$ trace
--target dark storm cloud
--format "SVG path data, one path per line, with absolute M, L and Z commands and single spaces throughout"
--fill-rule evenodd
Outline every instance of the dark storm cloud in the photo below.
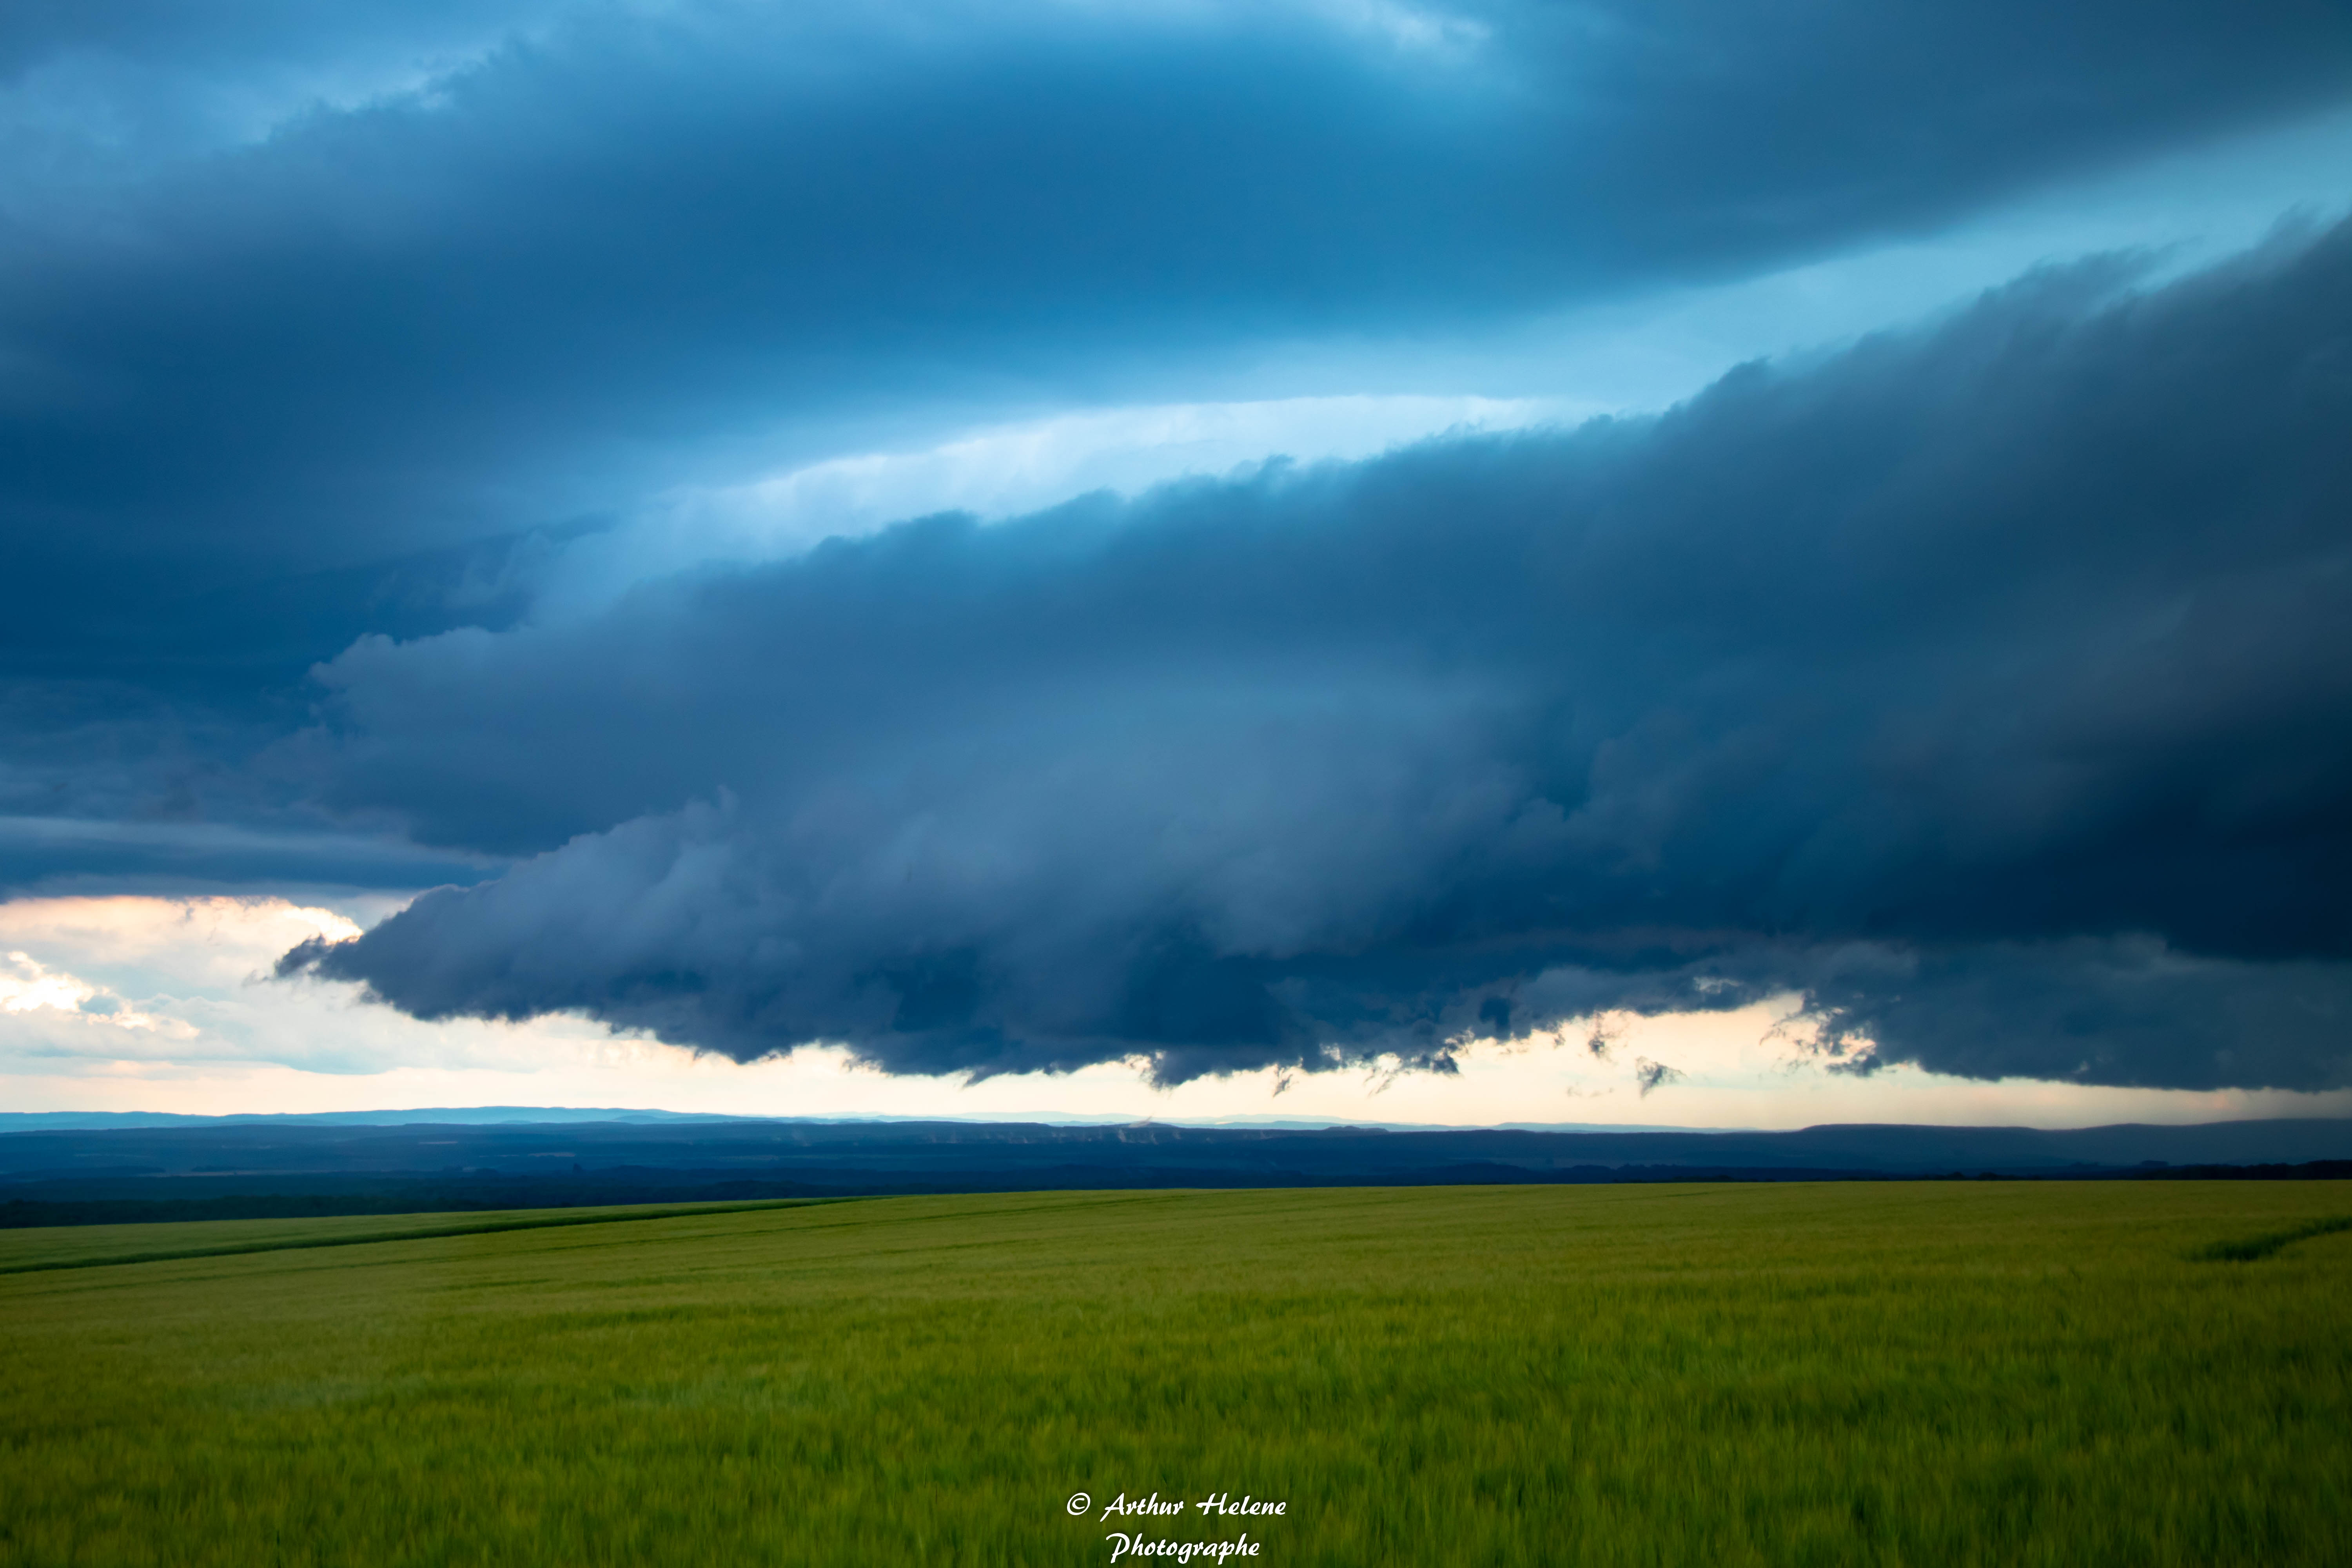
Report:
M 313 852 L 345 837 L 348 826 L 303 807 L 304 785 L 254 767 L 255 756 L 310 720 L 313 706 L 300 681 L 323 651 L 347 647 L 359 627 L 411 638 L 446 627 L 454 616 L 490 627 L 509 626 L 522 610 L 528 568 L 560 542 L 543 535 L 426 552 L 364 567 L 275 574 L 194 593 L 167 563 L 121 563 L 98 580 L 104 591 L 94 605 L 67 590 L 38 596 L 8 626 L 17 644 L 16 679 L 0 678 L 0 820 L 81 825 L 76 831 L 0 832 L 0 895 L 89 875 L 180 881 L 195 872 L 227 883 L 280 879 L 299 863 L 302 881 L 411 887 L 463 872 L 441 859 L 420 879 L 412 846 L 341 844 L 321 858 Z M 111 835 L 110 826 L 209 822 L 284 836 L 273 846 L 250 832 L 205 837 L 201 854 L 145 831 Z M 66 545 L 47 567 L 68 584 L 87 568 Z M 368 866 L 410 868 L 388 883 L 370 883 Z
M 1264 359 L 1268 344 L 1475 327 L 1608 290 L 1736 273 L 1893 230 L 1925 230 L 2007 192 L 2344 98 L 2352 80 L 2352 23 L 2328 5 L 1472 5 L 1418 33 L 1379 6 L 638 5 L 101 3 L 0 7 L 0 816 L 227 822 L 310 835 L 326 829 L 249 763 L 299 710 L 299 672 L 360 637 L 512 624 L 533 555 L 682 479 L 702 484 L 784 458 L 1024 406 L 1215 392 L 1219 365 Z M 47 855 L 0 856 L 0 886 L 52 874 Z M 207 860 L 223 876 L 276 874 L 276 856 Z
M 1840 1066 L 1862 1073 L 1903 1058 L 1947 1064 L 1982 1078 L 2043 1078 L 2207 1089 L 2251 1084 L 2315 1089 L 2352 1083 L 2352 966 L 2336 958 L 2249 962 L 2187 953 L 2146 936 L 1910 952 L 1866 946 L 1815 957 L 1809 993 L 1837 1044 L 1854 1047 Z M 2143 1046 L 2153 1040 L 2170 1045 L 2169 1059 L 2150 1059 Z
M 582 519 L 752 432 L 1024 398 L 1060 403 L 1166 386 L 1189 365 L 1274 341 L 1487 322 L 1606 289 L 1715 275 L 1942 220 L 2006 190 L 2341 98 L 2352 88 L 2352 21 L 2328 5 L 1467 5 L 1418 34 L 1379 7 L 685 6 L 491 12 L 523 29 L 426 89 L 280 118 L 266 140 L 176 159 L 154 148 L 87 202 L 39 183 L 11 203 L 0 273 L 1 659 L 103 649 L 85 614 L 361 563 Z M 240 58 L 323 60 L 360 81 L 487 25 L 446 7 L 109 6 L 12 8 L 0 47 L 23 85 L 62 58 L 172 59 L 235 99 Z M 321 655 L 371 625 L 347 617 Z M 131 569 L 93 590 L 97 560 Z
M 570 1010 L 741 1057 L 825 1038 L 895 1070 L 1008 1070 L 1145 1055 L 1163 1079 L 1268 1065 L 1320 1068 L 1384 1051 L 1443 1068 L 1450 1040 L 1623 1010 L 1730 1006 L 1788 989 L 1806 994 L 1833 1062 L 2168 1086 L 2344 1084 L 2352 944 L 2352 228 L 2336 228 L 2147 294 L 2101 266 L 2029 279 L 1929 331 L 1883 336 L 1810 365 L 1744 368 L 1667 416 L 1559 433 L 1428 444 L 1385 458 L 1088 501 L 996 528 L 936 517 L 783 564 L 650 584 L 591 622 L 359 644 L 324 670 L 336 720 L 279 757 L 338 810 L 397 816 L 427 843 L 531 858 L 484 886 L 434 893 L 353 943 L 289 955 L 425 1017 Z

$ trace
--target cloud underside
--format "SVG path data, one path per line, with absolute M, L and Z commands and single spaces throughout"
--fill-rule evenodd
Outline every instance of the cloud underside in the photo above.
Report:
M 1654 1014 L 1801 994 L 1831 1063 L 2129 1085 L 2315 1089 L 2352 1082 L 2352 231 L 2335 229 L 2148 293 L 2107 266 L 2029 278 L 1932 330 L 1877 338 L 1810 365 L 1745 368 L 1663 417 L 1418 447 L 1384 458 L 1090 500 L 1005 524 L 933 517 L 786 563 L 650 583 L 590 620 L 359 644 L 325 668 L 331 719 L 279 756 L 339 811 L 391 815 L 429 845 L 524 858 L 495 881 L 433 892 L 354 942 L 297 948 L 284 967 L 351 981 L 421 1018 L 572 1013 L 742 1058 L 827 1040 L 893 1072 L 1053 1070 L 1141 1057 L 1162 1081 L 1261 1067 L 1322 1068 L 1386 1055 L 1442 1070 L 1466 1037 L 1522 1034 L 1614 1009 Z

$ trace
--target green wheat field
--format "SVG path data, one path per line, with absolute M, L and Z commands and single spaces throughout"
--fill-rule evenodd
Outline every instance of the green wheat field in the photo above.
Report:
M 32 1564 L 1083 1564 L 1112 1562 L 1114 1531 L 1169 1542 L 1250 1540 L 1258 1564 L 2340 1564 L 2352 1542 L 2352 1233 L 2342 1184 L 2114 1182 L 1687 1185 L 1015 1194 L 751 1206 L 0 1231 L 0 1562 Z M 1213 1493 L 1284 1504 L 1281 1515 L 1202 1519 L 1196 1504 Z M 1103 1519 L 1105 1504 L 1156 1493 L 1182 1514 Z

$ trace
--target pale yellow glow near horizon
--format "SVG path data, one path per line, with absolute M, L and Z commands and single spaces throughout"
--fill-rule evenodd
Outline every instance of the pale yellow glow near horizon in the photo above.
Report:
M 859 1066 L 842 1047 L 805 1047 L 786 1058 L 743 1065 L 647 1040 L 616 1037 L 583 1018 L 427 1024 L 359 1000 L 353 986 L 268 979 L 276 956 L 308 936 L 352 936 L 404 901 L 376 897 L 332 909 L 269 899 L 121 898 L 20 900 L 0 905 L 1 997 L 0 1044 L 0 1106 L 15 1110 L 138 1110 L 210 1114 L 511 1106 L 598 1107 L 783 1116 L 1084 1116 L 1181 1121 L 1262 1116 L 1464 1126 L 1517 1122 L 1776 1129 L 1853 1121 L 2069 1127 L 2126 1121 L 2184 1123 L 2263 1116 L 2352 1116 L 2352 1092 L 2120 1090 L 2038 1080 L 1975 1081 L 1895 1067 L 1865 1079 L 1827 1071 L 1787 1026 L 1792 998 L 1727 1013 L 1610 1018 L 1606 1057 L 1586 1048 L 1587 1026 L 1516 1045 L 1473 1041 L 1455 1073 L 1244 1073 L 1158 1089 L 1134 1063 L 982 1079 L 893 1077 Z M 1636 1075 L 1643 1063 L 1664 1064 L 1675 1074 L 1644 1096 Z

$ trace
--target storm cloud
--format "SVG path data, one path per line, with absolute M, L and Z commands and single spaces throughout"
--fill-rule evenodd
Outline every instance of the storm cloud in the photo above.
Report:
M 1360 0 L 770 4 L 749 0 L 30 1 L 0 11 L 0 892 L 433 891 L 362 938 L 285 958 L 425 1019 L 573 1014 L 740 1058 L 835 1041 L 889 1071 L 998 1073 L 1139 1059 L 1160 1082 L 1251 1068 L 1450 1068 L 1465 1039 L 1578 1026 L 1601 1055 L 1624 1017 L 1797 997 L 1821 1062 L 2116 1084 L 2317 1088 L 2347 1083 L 2348 484 L 2352 239 L 2318 218 L 2222 267 L 2104 247 L 2179 239 L 2210 260 L 2299 198 L 2335 213 L 2352 124 L 2352 17 L 2329 1 L 1918 5 Z M 1255 457 L 1323 419 L 1350 456 L 1454 418 L 1664 405 L 1734 362 L 1947 305 L 2046 256 L 2065 259 L 1918 326 L 1744 367 L 1661 415 L 1430 440 L 1363 463 L 1288 463 L 1055 506 L 1118 429 L 1148 478 L 1220 468 L 1183 453 L 1236 407 Z M 927 499 L 846 506 L 862 465 L 929 465 Z M 1756 319 L 1724 340 L 1673 311 L 1701 299 Z M 2100 203 L 2135 180 L 2161 192 L 2137 228 Z M 1068 466 L 1024 468 L 1024 433 L 1052 429 Z M 1612 381 L 1601 360 L 1684 366 Z
M 2151 290 L 2121 261 L 2037 273 L 1937 323 L 1801 363 L 1748 365 L 1662 416 L 1419 446 L 1366 463 L 1264 469 L 988 525 L 947 514 L 777 563 L 648 583 L 593 617 L 358 643 L 324 668 L 327 721 L 277 749 L 271 764 L 343 819 L 397 822 L 424 845 L 519 858 L 502 877 L 431 893 L 353 942 L 298 948 L 281 967 L 348 981 L 422 1018 L 573 1012 L 744 1059 L 823 1039 L 894 1071 L 993 1073 L 1144 1058 L 1161 1080 L 1266 1066 L 1314 1068 L 1381 1057 L 1443 1069 L 1465 1037 L 1801 994 L 1831 1063 L 2153 1086 L 2323 1088 L 2352 1081 L 2352 229 L 2336 227 Z
M 665 483 L 995 409 L 1153 397 L 1245 374 L 1276 346 L 1486 327 L 1584 298 L 1751 271 L 1876 236 L 1923 233 L 2006 194 L 2343 100 L 2352 90 L 2352 21 L 2328 4 L 1873 5 L 1259 5 L 295 6 L 23 5 L 0 21 L 0 122 L 9 126 L 0 253 L 0 671 L 55 682 L 96 670 L 232 704 L 364 634 L 506 623 L 462 592 L 434 596 L 436 552 L 485 552 L 490 574 L 516 539 L 604 522 Z

